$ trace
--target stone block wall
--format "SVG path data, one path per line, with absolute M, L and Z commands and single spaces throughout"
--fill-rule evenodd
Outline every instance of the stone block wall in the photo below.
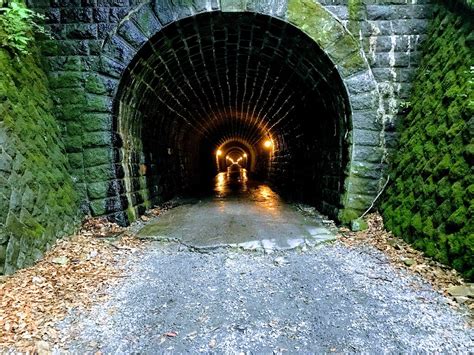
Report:
M 474 279 L 474 177 L 473 173 L 474 153 L 474 96 L 472 59 L 474 55 L 474 10 L 467 8 L 452 10 L 440 5 L 436 11 L 436 16 L 430 28 L 420 68 L 414 80 L 414 90 L 408 101 L 409 114 L 402 122 L 400 130 L 400 143 L 397 155 L 393 158 L 392 182 L 385 195 L 385 200 L 381 207 L 387 227 L 396 235 L 402 237 L 430 256 L 461 271 L 467 278 Z
M 361 42 L 366 55 L 378 84 L 380 94 L 379 111 L 382 116 L 385 129 L 385 145 L 389 157 L 397 143 L 398 134 L 396 128 L 397 123 L 405 114 L 406 102 L 410 96 L 414 76 L 419 65 L 422 53 L 422 45 L 428 34 L 428 26 L 432 17 L 433 4 L 431 0 L 419 0 L 409 1 L 395 0 L 320 0 L 326 9 L 338 17 Z
M 79 220 L 78 200 L 72 179 L 69 174 L 70 168 L 65 152 L 59 127 L 53 115 L 53 105 L 48 86 L 48 81 L 38 60 L 39 56 L 37 50 L 31 55 L 16 56 L 4 49 L 0 49 L 0 274 L 11 273 L 17 269 L 28 266 L 41 257 L 44 252 L 54 241 L 57 237 L 72 233 Z
M 120 152 L 115 148 L 120 138 L 111 131 L 113 120 L 111 116 L 113 91 L 119 80 L 119 76 L 114 75 L 114 62 L 109 62 L 111 72 L 105 74 L 99 57 L 105 39 L 123 18 L 142 1 L 116 0 L 66 1 L 50 0 L 29 0 L 27 5 L 46 16 L 46 27 L 51 31 L 53 39 L 42 42 L 42 51 L 55 100 L 56 116 L 62 127 L 65 147 L 71 166 L 70 173 L 73 179 L 82 204 L 81 208 L 87 213 L 94 215 L 115 215 L 115 220 L 124 222 L 127 218 L 122 212 L 123 196 L 117 195 L 121 188 L 110 183 L 112 179 L 125 177 L 124 165 L 120 164 Z
M 29 6 L 45 14 L 54 39 L 44 44 L 44 54 L 48 63 L 48 71 L 56 98 L 57 116 L 64 128 L 65 145 L 70 158 L 72 173 L 86 210 L 95 215 L 107 214 L 118 220 L 126 221 L 123 212 L 123 197 L 113 180 L 123 179 L 126 174 L 116 143 L 121 139 L 111 130 L 114 95 L 123 70 L 123 64 L 130 61 L 129 55 L 136 52 L 150 34 L 175 19 L 176 14 L 168 11 L 169 6 L 177 6 L 184 15 L 214 10 L 224 7 L 229 11 L 245 8 L 260 11 L 274 8 L 276 18 L 286 11 L 283 7 L 292 7 L 296 22 L 305 21 L 299 12 L 307 11 L 294 6 L 311 8 L 311 0 L 299 1 L 231 1 L 203 0 L 188 2 L 154 1 L 150 3 L 136 0 L 29 0 Z M 394 127 L 411 87 L 410 81 L 419 61 L 419 45 L 424 39 L 431 6 L 426 0 L 419 0 L 409 4 L 395 0 L 321 0 L 322 5 L 341 20 L 361 42 L 372 71 L 350 79 L 346 84 L 354 97 L 352 119 L 357 125 L 349 138 L 362 148 L 354 152 L 350 175 L 353 181 L 344 188 L 354 191 L 344 202 L 354 210 L 347 218 L 353 218 L 365 206 L 369 205 L 380 185 L 378 178 L 386 160 L 380 159 L 381 146 L 387 154 L 394 145 L 396 135 Z M 114 50 L 113 59 L 100 58 L 108 37 L 119 41 L 106 44 Z M 372 73 L 378 83 L 377 88 L 365 84 L 371 83 Z M 381 135 L 379 127 L 382 120 L 386 132 Z M 348 55 L 333 49 L 333 55 Z M 355 73 L 344 72 L 345 78 Z M 155 14 L 147 10 L 151 5 Z M 337 195 L 330 198 L 337 200 Z

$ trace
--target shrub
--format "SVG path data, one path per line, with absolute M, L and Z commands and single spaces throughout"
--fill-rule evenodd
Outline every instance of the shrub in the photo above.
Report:
M 36 22 L 45 18 L 41 15 L 27 8 L 22 2 L 16 1 L 11 1 L 7 7 L 0 8 L 0 46 L 14 52 L 14 54 L 29 54 L 30 42 L 34 40 L 34 33 L 47 34 L 44 28 Z

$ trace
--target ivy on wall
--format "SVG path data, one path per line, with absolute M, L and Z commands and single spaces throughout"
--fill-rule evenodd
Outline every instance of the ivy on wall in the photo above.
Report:
M 474 39 L 472 18 L 461 16 L 439 5 L 433 20 L 424 53 L 424 58 L 416 79 L 410 103 L 410 111 L 400 128 L 401 135 L 399 153 L 394 157 L 392 175 L 394 183 L 388 189 L 381 209 L 383 213 L 386 225 L 394 234 L 403 238 L 428 255 L 443 263 L 451 265 L 463 273 L 468 279 L 474 279 L 474 227 L 473 223 L 474 199 L 474 177 L 473 173 L 474 151 L 474 98 L 473 94 L 474 74 L 472 64 Z

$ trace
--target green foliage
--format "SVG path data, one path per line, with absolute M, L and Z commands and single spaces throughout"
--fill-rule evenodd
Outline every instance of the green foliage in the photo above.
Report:
M 399 154 L 394 158 L 392 172 L 393 182 L 386 192 L 382 206 L 382 211 L 386 225 L 395 234 L 410 242 L 427 255 L 452 266 L 460 271 L 469 279 L 474 279 L 474 226 L 473 222 L 474 202 L 474 176 L 473 172 L 474 154 L 474 97 L 473 93 L 474 73 L 471 61 L 473 57 L 472 38 L 473 29 L 472 20 L 468 19 L 460 22 L 460 15 L 440 6 L 433 21 L 425 46 L 425 54 L 416 78 L 407 116 L 401 124 Z
M 0 46 L 13 51 L 18 54 L 29 54 L 30 52 L 31 43 L 34 39 L 34 33 L 46 34 L 44 27 L 37 24 L 37 21 L 41 20 L 45 17 L 29 9 L 21 2 L 12 0 L 8 7 L 0 8 Z

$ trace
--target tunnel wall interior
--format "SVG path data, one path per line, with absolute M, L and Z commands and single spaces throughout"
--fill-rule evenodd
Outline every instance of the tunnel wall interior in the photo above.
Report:
M 172 196 L 195 189 L 217 172 L 214 162 L 216 151 L 225 143 L 239 141 L 250 147 L 260 176 L 267 179 L 284 194 L 316 205 L 325 213 L 335 216 L 340 208 L 349 150 L 347 135 L 349 116 L 347 93 L 334 65 L 319 47 L 301 31 L 281 20 L 258 14 L 213 12 L 198 15 L 174 22 L 160 31 L 143 46 L 124 73 L 115 103 L 117 143 L 120 161 L 124 168 L 123 178 L 116 183 L 123 195 L 121 200 L 131 219 L 152 205 Z M 271 146 L 265 147 L 265 141 L 271 141 Z

